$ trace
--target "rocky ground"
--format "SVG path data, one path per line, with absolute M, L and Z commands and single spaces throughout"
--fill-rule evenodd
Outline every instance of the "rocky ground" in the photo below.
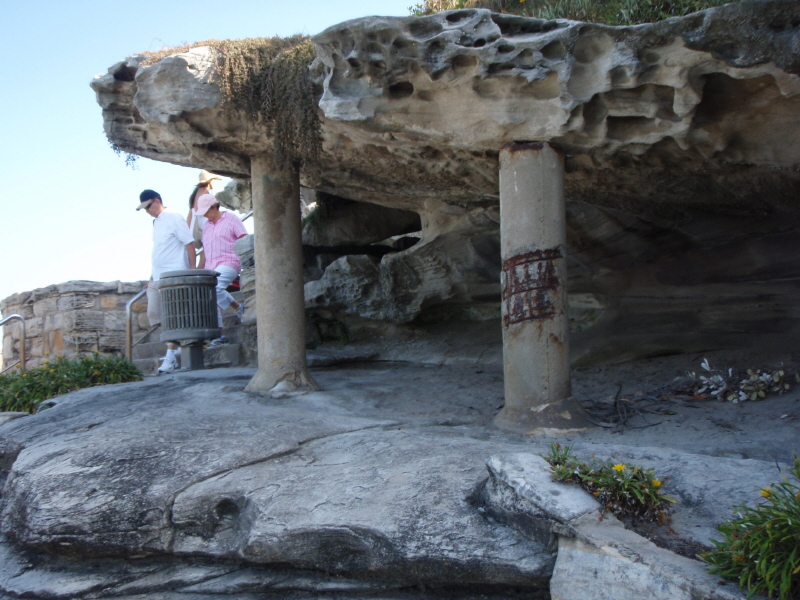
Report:
M 574 375 L 574 393 L 590 410 L 597 411 L 618 397 L 630 401 L 628 426 L 592 430 L 581 435 L 580 441 L 644 446 L 656 446 L 711 456 L 789 462 L 793 459 L 793 453 L 800 452 L 800 388 L 756 402 L 733 403 L 690 398 L 675 389 L 685 382 L 687 372 L 704 373 L 699 364 L 706 357 L 713 368 L 737 367 L 741 372 L 749 368 L 766 368 L 793 365 L 791 356 L 754 355 L 743 351 L 733 352 L 710 352 L 692 356 L 680 355 L 641 360 L 620 365 L 576 371 Z M 636 407 L 643 407 L 641 414 L 637 414 Z M 644 408 L 654 411 L 645 413 Z
M 571 445 L 579 456 L 653 466 L 676 503 L 670 528 L 646 534 L 666 546 L 690 554 L 714 536 L 714 525 L 730 516 L 732 505 L 757 500 L 759 487 L 775 482 L 800 445 L 800 390 L 759 402 L 739 404 L 675 399 L 669 384 L 703 357 L 674 356 L 574 372 L 574 394 L 607 423 L 613 415 L 603 407 L 627 405 L 628 421 L 558 438 L 505 435 L 489 425 L 503 402 L 502 372 L 496 365 L 353 362 L 311 369 L 324 391 L 297 397 L 265 398 L 243 392 L 253 369 L 219 369 L 148 378 L 143 382 L 83 390 L 60 398 L 52 409 L 0 425 L 0 464 L 3 474 L 0 598 L 220 598 L 236 594 L 242 598 L 404 598 L 463 597 L 588 598 L 613 575 L 614 599 L 647 593 L 656 598 L 741 598 L 733 585 L 722 585 L 698 562 L 661 550 L 621 528 L 613 517 L 598 521 L 594 500 L 579 491 L 552 488 L 542 458 L 552 440 Z M 335 351 L 311 356 L 313 363 L 330 362 Z M 737 356 L 707 355 L 712 366 Z

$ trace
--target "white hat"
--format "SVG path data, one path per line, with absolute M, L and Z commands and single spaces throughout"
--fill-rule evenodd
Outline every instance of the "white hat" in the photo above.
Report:
M 200 184 L 206 184 L 213 180 L 221 180 L 221 177 L 210 172 L 205 170 L 201 170 L 199 177 Z
M 204 216 L 212 206 L 214 206 L 218 203 L 216 199 L 213 195 L 209 194 L 202 194 L 197 200 L 197 208 L 198 209 L 194 210 L 194 214 L 200 216 Z

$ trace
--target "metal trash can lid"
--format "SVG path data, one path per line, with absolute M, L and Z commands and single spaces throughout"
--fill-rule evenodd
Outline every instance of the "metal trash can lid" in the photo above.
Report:
M 161 274 L 160 279 L 163 279 L 173 277 L 202 276 L 211 276 L 215 277 L 220 276 L 218 272 L 212 270 L 198 269 L 189 269 L 185 270 L 178 270 L 166 272 Z

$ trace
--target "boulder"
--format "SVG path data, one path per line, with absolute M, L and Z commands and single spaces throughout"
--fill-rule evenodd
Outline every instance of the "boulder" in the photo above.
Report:
M 741 597 L 742 592 L 734 586 L 707 572 L 706 566 L 693 557 L 679 556 L 626 528 L 613 515 L 603 512 L 593 497 L 573 485 L 550 481 L 549 465 L 539 456 L 517 453 L 510 455 L 492 457 L 488 463 L 490 478 L 483 492 L 483 498 L 489 513 L 500 522 L 511 525 L 525 536 L 557 544 L 557 557 L 550 585 L 551 598 L 555 600 L 633 600 L 647 597 L 662 600 L 690 600 L 697 598 L 712 600 L 732 600 Z M 681 497 L 675 507 L 676 517 L 670 528 L 686 539 L 701 537 L 707 545 L 706 531 L 698 531 L 699 524 L 686 522 L 685 516 L 692 513 L 701 505 L 707 510 L 729 513 L 730 488 L 720 489 L 715 487 L 734 472 L 748 478 L 750 483 L 764 485 L 763 474 L 754 473 L 741 461 L 729 461 L 671 452 L 660 449 L 636 449 L 618 447 L 603 449 L 604 453 L 612 452 L 615 460 L 646 466 L 639 460 L 644 452 L 657 460 L 660 475 L 679 472 L 692 481 L 669 481 L 670 488 L 699 493 L 703 498 L 693 502 Z M 754 493 L 743 486 L 736 493 Z M 716 473 L 709 483 L 708 472 Z M 711 487 L 714 493 L 705 494 Z

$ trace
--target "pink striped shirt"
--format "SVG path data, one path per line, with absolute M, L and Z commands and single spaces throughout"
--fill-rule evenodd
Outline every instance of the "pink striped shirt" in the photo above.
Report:
M 234 244 L 236 240 L 247 233 L 245 228 L 240 219 L 228 211 L 222 213 L 221 218 L 215 223 L 208 221 L 203 229 L 202 236 L 203 251 L 205 255 L 205 269 L 212 270 L 221 265 L 225 265 L 234 268 L 238 273 L 241 269 L 240 261 L 234 250 Z

